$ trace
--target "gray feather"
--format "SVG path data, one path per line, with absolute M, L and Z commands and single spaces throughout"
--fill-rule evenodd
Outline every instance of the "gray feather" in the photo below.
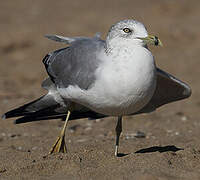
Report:
M 88 39 L 87 37 L 66 37 L 58 35 L 45 35 L 45 37 L 51 40 L 58 42 L 64 43 L 66 44 L 70 44 L 76 41 L 78 41 Z M 100 35 L 101 35 L 100 33 L 96 33 L 94 37 L 94 38 L 99 39 L 100 39 Z
M 157 69 L 157 86 L 154 94 L 151 100 L 150 101 L 143 109 L 136 113 L 137 114 L 142 113 L 146 113 L 151 112 L 155 110 L 159 107 L 163 105 L 171 102 L 176 101 L 187 98 L 191 95 L 191 88 L 185 83 L 184 83 L 168 73 L 165 72 L 158 68 Z
M 70 44 L 75 41 L 76 41 L 76 38 L 65 37 L 57 35 L 45 35 L 45 37 L 49 39 L 54 41 L 63 43 Z
M 61 49 L 49 54 L 43 61 L 46 67 L 46 69 L 51 79 L 56 85 L 56 86 L 63 87 L 67 87 L 70 85 L 76 85 L 83 89 L 87 89 L 92 85 L 95 80 L 95 71 L 100 63 L 100 59 L 97 58 L 97 54 L 103 50 L 104 48 L 105 42 L 101 40 L 97 37 L 92 38 L 87 38 L 75 41 L 69 47 Z
M 41 85 L 42 87 L 43 88 L 49 91 L 51 90 L 55 90 L 56 92 L 56 88 L 55 85 L 50 78 L 48 78 L 44 80 Z

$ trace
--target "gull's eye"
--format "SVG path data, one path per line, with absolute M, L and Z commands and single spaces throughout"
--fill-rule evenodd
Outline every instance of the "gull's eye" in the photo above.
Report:
M 122 30 L 126 33 L 128 33 L 132 32 L 129 28 L 125 28 Z

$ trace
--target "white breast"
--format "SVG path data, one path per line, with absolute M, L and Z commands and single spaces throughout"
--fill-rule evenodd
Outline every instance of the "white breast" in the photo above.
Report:
M 97 112 L 108 115 L 116 115 L 114 116 L 131 114 L 141 109 L 148 103 L 152 96 L 154 92 L 156 85 L 155 65 L 153 57 L 150 51 L 145 48 L 141 47 L 135 48 L 131 51 L 125 48 L 124 51 L 120 50 L 114 57 L 112 56 L 105 60 L 96 73 L 97 77 L 96 82 L 92 88 L 88 90 L 82 90 L 76 86 L 70 86 L 67 91 L 68 97 L 70 96 L 71 100 L 81 104 Z

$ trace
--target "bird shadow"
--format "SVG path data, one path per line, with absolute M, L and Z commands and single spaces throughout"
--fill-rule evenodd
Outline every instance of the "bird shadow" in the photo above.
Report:
M 117 157 L 123 157 L 129 155 L 131 153 L 119 153 L 118 152 Z
M 160 153 L 167 152 L 176 152 L 181 150 L 185 150 L 183 148 L 179 148 L 173 145 L 170 145 L 166 146 L 155 146 L 147 148 L 141 149 L 135 152 L 136 153 L 145 153 L 160 152 Z

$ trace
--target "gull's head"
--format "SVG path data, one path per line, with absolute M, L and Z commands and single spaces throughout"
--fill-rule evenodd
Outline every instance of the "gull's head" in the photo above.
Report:
M 159 45 L 163 46 L 161 42 L 156 36 L 148 35 L 148 33 L 144 25 L 141 23 L 135 20 L 130 19 L 128 20 L 124 20 L 120 21 L 111 27 L 107 36 L 107 42 L 112 41 L 114 40 L 114 44 L 115 43 L 119 42 L 124 44 L 125 43 L 129 42 L 133 44 L 138 45 L 146 46 L 148 44 Z

